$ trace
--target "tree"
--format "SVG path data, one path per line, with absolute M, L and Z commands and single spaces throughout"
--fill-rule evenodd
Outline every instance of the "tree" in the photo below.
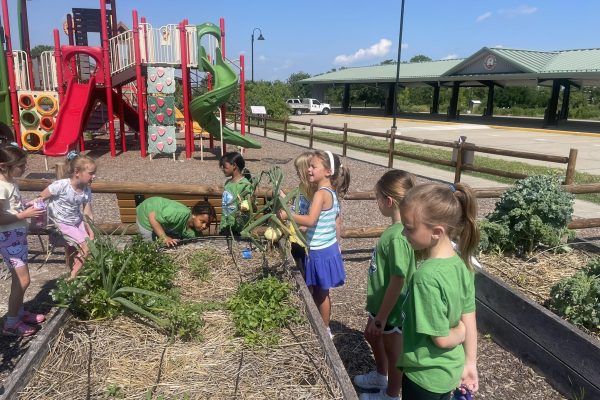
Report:
M 396 64 L 396 61 L 392 59 L 388 59 L 383 61 L 378 65 L 385 65 Z
M 412 57 L 409 61 L 411 63 L 413 63 L 428 62 L 433 60 L 430 57 L 420 54 Z
M 31 49 L 31 59 L 36 58 L 40 56 L 42 52 L 54 50 L 54 48 L 53 46 L 45 45 L 39 45 Z
M 292 95 L 293 96 L 301 98 L 306 97 L 310 97 L 311 90 L 310 85 L 300 83 L 301 80 L 306 79 L 311 77 L 311 75 L 307 73 L 301 71 L 296 73 L 291 74 L 287 81 L 287 82 L 290 87 Z

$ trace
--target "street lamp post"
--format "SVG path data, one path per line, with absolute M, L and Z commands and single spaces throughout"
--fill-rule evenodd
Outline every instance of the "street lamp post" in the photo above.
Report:
M 254 51 L 253 49 L 254 45 L 254 33 L 257 29 L 259 32 L 259 36 L 256 40 L 265 40 L 262 34 L 262 32 L 260 28 L 254 28 L 251 37 L 251 79 L 253 83 L 254 81 L 254 59 L 253 55 Z
M 403 28 L 404 6 L 404 0 L 402 0 L 401 5 L 401 12 L 399 34 L 398 52 L 397 61 L 396 76 L 395 80 L 393 104 L 393 123 L 391 128 L 395 133 L 396 127 L 397 105 L 397 94 L 399 77 L 401 57 L 402 38 Z

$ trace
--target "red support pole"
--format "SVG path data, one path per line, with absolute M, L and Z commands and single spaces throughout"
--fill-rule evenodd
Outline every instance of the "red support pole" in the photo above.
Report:
M 57 28 L 53 30 L 54 38 L 54 54 L 56 66 L 57 78 L 57 89 L 59 97 L 59 102 L 62 102 L 64 98 L 63 72 L 62 58 L 61 53 L 59 32 Z M 75 74 L 72 76 L 76 76 Z
M 23 43 L 24 47 L 23 50 L 27 53 L 28 72 L 30 84 L 30 89 L 35 91 L 35 85 L 33 71 L 33 67 L 31 55 L 30 41 L 28 25 L 27 9 L 26 0 L 21 0 L 22 4 L 21 9 L 21 27 L 23 38 Z
M 138 15 L 136 10 L 133 10 L 132 14 L 133 20 L 134 46 L 134 53 L 136 68 L 137 98 L 138 119 L 140 139 L 140 147 L 141 157 L 146 157 L 146 136 L 144 112 L 145 108 L 145 100 L 143 95 L 144 91 L 144 78 L 142 74 L 141 63 L 141 53 L 139 35 Z
M 112 97 L 113 90 L 112 87 L 109 49 L 108 30 L 106 24 L 106 4 L 105 0 L 100 0 L 101 24 L 102 43 L 103 59 L 105 75 L 105 83 L 107 102 L 109 130 L 109 137 L 111 157 L 115 157 L 116 155 L 115 137 L 114 116 L 114 111 Z
M 191 70 L 188 66 L 186 69 L 187 86 L 187 90 L 188 102 L 183 106 L 188 108 L 188 118 L 185 117 L 185 107 L 184 110 L 184 115 L 185 127 L 189 126 L 189 145 L 191 149 L 192 157 L 195 150 L 195 140 L 193 127 L 194 123 L 189 106 L 192 100 L 192 89 L 191 74 Z M 186 36 L 186 42 L 185 40 L 186 52 L 185 52 L 189 65 L 190 57 L 190 53 L 189 42 L 187 42 L 187 33 Z M 183 21 L 185 28 L 190 24 L 187 18 L 183 20 Z M 185 90 L 185 88 L 182 89 Z
M 123 99 L 122 86 L 117 86 L 117 95 L 119 102 L 117 106 L 119 119 L 119 129 L 121 142 L 121 146 L 122 152 L 127 152 L 126 143 L 125 129 L 124 114 L 124 106 Z M 112 27 L 111 37 L 118 35 L 118 30 L 117 23 L 118 25 L 116 10 L 116 4 L 115 0 L 110 0 L 111 10 L 111 29 Z
M 193 136 L 192 127 L 189 122 L 190 121 L 189 100 L 189 85 L 187 43 L 186 36 L 186 26 L 184 22 L 180 22 L 179 26 L 180 32 L 180 40 L 181 60 L 183 92 L 184 120 L 186 121 L 184 130 L 185 132 L 186 158 L 187 159 L 191 158 L 192 154 L 193 140 Z
M 220 42 L 222 56 L 225 60 L 226 56 L 225 49 L 225 22 L 223 17 L 221 17 L 220 20 L 221 44 Z M 224 128 L 226 125 L 226 117 L 227 107 L 226 103 L 225 103 L 221 105 L 222 125 Z
M 242 135 L 245 136 L 245 123 L 246 119 L 245 96 L 245 58 L 242 53 L 240 56 L 240 99 L 241 117 L 240 126 Z
M 12 50 L 9 16 L 7 0 L 2 0 L 2 9 L 6 47 L 6 54 L 9 83 L 9 87 L 11 103 L 13 125 L 15 133 L 15 139 L 18 145 L 21 146 L 20 121 L 16 89 L 16 81 L 14 73 L 14 56 Z

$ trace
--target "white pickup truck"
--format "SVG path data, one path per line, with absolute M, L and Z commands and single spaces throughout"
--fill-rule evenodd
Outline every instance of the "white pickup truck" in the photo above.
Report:
M 330 113 L 331 108 L 330 104 L 326 103 L 322 103 L 316 99 L 308 98 L 299 99 L 299 98 L 285 100 L 288 106 L 295 115 L 302 115 L 302 113 L 308 113 L 312 112 L 320 114 L 327 115 Z

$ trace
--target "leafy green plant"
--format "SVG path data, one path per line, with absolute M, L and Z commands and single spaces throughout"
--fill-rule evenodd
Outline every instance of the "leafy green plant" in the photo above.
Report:
M 219 265 L 223 262 L 221 254 L 211 249 L 195 252 L 189 259 L 189 267 L 192 275 L 199 280 L 204 281 L 208 279 L 210 275 L 210 265 Z
M 589 263 L 585 269 L 568 278 L 562 280 L 552 287 L 548 304 L 549 308 L 569 321 L 576 325 L 582 326 L 593 331 L 600 332 L 600 277 L 597 273 L 600 265 L 600 256 Z
M 497 250 L 502 251 L 513 251 L 518 254 L 529 253 L 539 247 L 554 247 L 562 243 L 569 233 L 567 226 L 572 217 L 573 211 L 574 196 L 562 189 L 559 177 L 554 176 L 538 175 L 518 181 L 515 185 L 503 193 L 494 210 L 487 218 L 488 223 L 481 224 L 482 234 L 485 239 L 481 246 L 483 251 Z
M 170 336 L 177 337 L 186 340 L 202 341 L 202 337 L 199 333 L 200 329 L 204 326 L 203 311 L 205 309 L 202 304 L 188 303 L 170 302 L 167 306 L 161 310 L 161 316 L 166 320 L 164 328 L 169 332 Z
M 237 335 L 243 337 L 246 343 L 252 346 L 265 346 L 277 344 L 279 340 L 276 330 L 294 321 L 300 321 L 300 317 L 297 311 L 290 305 L 290 288 L 289 284 L 281 282 L 275 277 L 270 276 L 254 282 L 242 284 L 233 298 L 228 301 L 228 309 L 232 312 Z
M 119 399 L 124 397 L 123 392 L 121 387 L 115 384 L 108 384 L 105 390 L 105 397 L 110 398 L 115 398 Z

